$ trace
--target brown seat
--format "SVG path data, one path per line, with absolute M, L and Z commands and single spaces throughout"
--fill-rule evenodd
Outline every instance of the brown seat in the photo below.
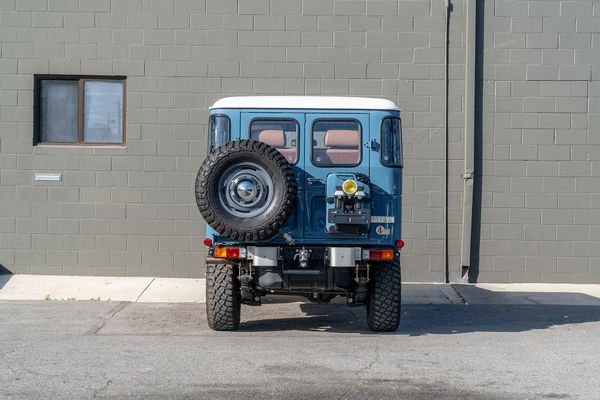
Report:
M 258 141 L 265 143 L 274 147 L 284 156 L 289 163 L 295 163 L 296 159 L 296 148 L 285 148 L 285 134 L 284 130 L 272 129 L 261 130 L 258 136 Z M 253 131 L 253 140 L 255 135 Z
M 352 165 L 358 163 L 360 158 L 360 154 L 359 145 L 360 145 L 359 134 L 358 130 L 328 130 L 325 135 L 324 144 L 326 148 L 325 153 L 325 157 L 323 163 L 328 163 L 338 165 Z

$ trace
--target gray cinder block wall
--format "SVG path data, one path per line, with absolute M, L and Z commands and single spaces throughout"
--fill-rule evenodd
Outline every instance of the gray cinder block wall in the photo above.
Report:
M 378 96 L 396 101 L 403 111 L 405 171 L 403 276 L 405 280 L 443 281 L 443 242 L 444 0 L 0 0 L 0 264 L 12 272 L 37 274 L 203 276 L 202 222 L 193 202 L 192 185 L 196 171 L 205 156 L 207 109 L 217 98 L 233 95 L 307 95 Z M 600 282 L 600 67 L 600 1 L 573 1 L 479 0 L 478 35 L 477 165 L 472 273 L 482 282 Z M 33 74 L 127 75 L 127 147 L 68 147 L 32 146 Z M 452 1 L 450 44 L 449 185 L 449 256 L 452 280 L 460 278 L 460 247 L 464 113 L 465 1 Z M 63 172 L 63 182 L 33 183 L 34 172 Z

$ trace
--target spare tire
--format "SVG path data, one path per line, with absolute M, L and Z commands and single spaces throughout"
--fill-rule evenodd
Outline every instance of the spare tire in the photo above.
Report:
M 250 241 L 263 239 L 272 236 L 285 224 L 295 205 L 297 190 L 296 178 L 291 166 L 278 150 L 264 143 L 252 140 L 240 140 L 229 142 L 212 152 L 203 163 L 197 175 L 195 190 L 197 205 L 204 220 L 220 234 L 234 240 Z

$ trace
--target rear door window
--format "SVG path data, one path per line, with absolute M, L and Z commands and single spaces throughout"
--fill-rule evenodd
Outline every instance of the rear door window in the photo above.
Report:
M 381 164 L 387 167 L 403 167 L 402 146 L 402 138 L 401 119 L 393 117 L 383 118 L 381 129 Z
M 298 142 L 299 126 L 297 121 L 292 120 L 258 119 L 254 119 L 250 125 L 250 138 L 267 144 L 277 149 L 286 159 L 292 165 L 297 163 L 298 159 Z
M 314 165 L 322 167 L 335 166 L 355 166 L 359 164 L 361 160 L 361 124 L 356 120 L 326 120 L 322 119 L 314 122 L 312 129 L 312 161 Z

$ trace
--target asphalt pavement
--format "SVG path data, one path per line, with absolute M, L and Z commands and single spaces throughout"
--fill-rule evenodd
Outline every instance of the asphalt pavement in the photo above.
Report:
M 0 301 L 0 399 L 266 399 L 273 398 L 300 399 L 600 399 L 600 299 L 582 293 L 502 292 L 461 285 L 439 289 L 441 295 L 418 297 L 427 287 L 406 285 L 400 329 L 393 334 L 375 334 L 367 330 L 363 308 L 349 308 L 339 304 L 319 305 L 305 302 L 300 298 L 266 298 L 263 307 L 243 307 L 241 328 L 235 332 L 212 332 L 206 324 L 204 303 L 144 303 L 124 301 Z

